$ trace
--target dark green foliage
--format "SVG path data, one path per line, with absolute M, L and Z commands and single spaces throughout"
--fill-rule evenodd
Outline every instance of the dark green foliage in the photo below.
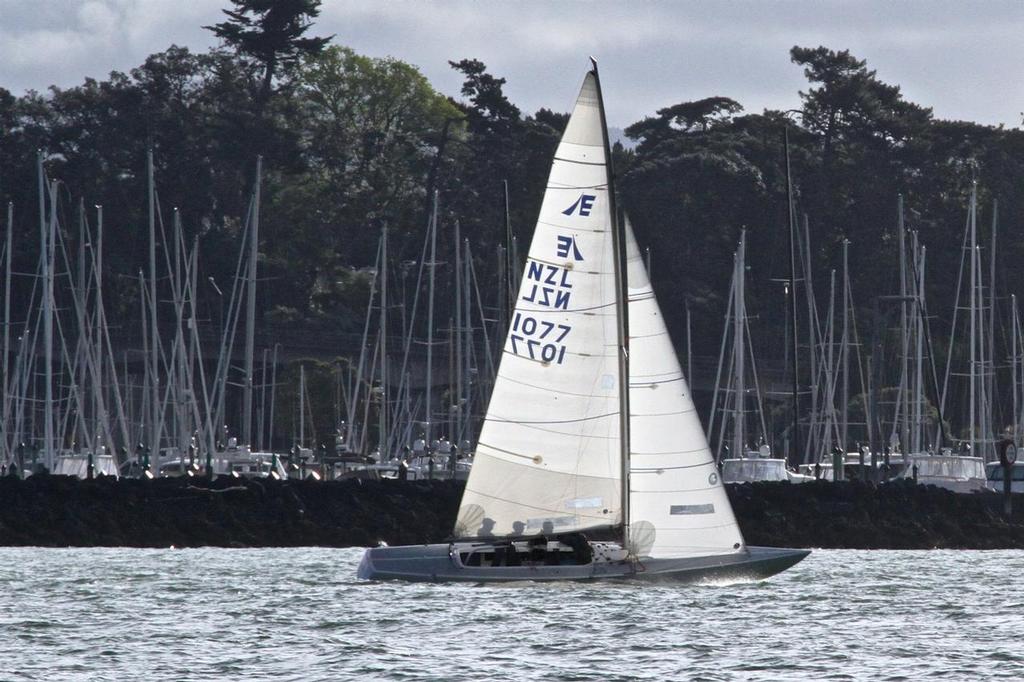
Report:
M 303 37 L 315 18 L 319 15 L 321 0 L 231 0 L 235 10 L 223 10 L 230 20 L 206 28 L 210 30 L 239 54 L 252 58 L 264 67 L 260 90 L 260 102 L 265 101 L 270 93 L 272 82 L 279 69 L 285 69 L 297 65 L 301 58 L 319 53 L 330 42 L 330 37 Z
M 188 240 L 199 238 L 201 282 L 208 274 L 227 285 L 234 270 L 252 184 L 255 154 L 265 156 L 259 276 L 261 324 L 339 332 L 361 332 L 369 276 L 382 226 L 389 226 L 392 263 L 418 261 L 434 189 L 440 198 L 439 276 L 449 278 L 455 220 L 473 247 L 485 306 L 497 302 L 496 249 L 506 240 L 505 187 L 512 231 L 525 252 L 566 114 L 544 109 L 526 116 L 504 94 L 505 81 L 473 58 L 450 63 L 464 78 L 460 102 L 439 95 L 416 68 L 394 59 L 370 59 L 307 35 L 321 3 L 312 0 L 235 0 L 226 21 L 211 27 L 224 45 L 203 55 L 172 46 L 132 70 L 69 88 L 15 96 L 0 87 L 0 198 L 15 201 L 15 271 L 32 272 L 38 256 L 34 151 L 44 150 L 48 175 L 64 181 L 63 218 L 80 197 L 106 208 L 107 310 L 127 328 L 135 328 L 138 305 L 134 275 L 146 259 L 146 150 L 154 149 L 160 205 L 169 226 L 171 205 L 179 207 Z M 784 327 L 782 285 L 772 281 L 789 275 L 782 131 L 789 125 L 798 211 L 808 216 L 814 282 L 824 308 L 829 268 L 839 267 L 841 241 L 849 238 L 854 293 L 866 336 L 874 297 L 896 292 L 896 195 L 904 195 L 908 225 L 928 248 L 927 278 L 937 353 L 944 356 L 968 192 L 977 179 L 986 235 L 994 197 L 1000 201 L 999 293 L 1012 293 L 1023 283 L 1016 264 L 1024 255 L 1024 132 L 966 122 L 935 120 L 929 109 L 910 102 L 848 51 L 795 47 L 789 56 L 808 78 L 801 111 L 748 113 L 733 98 L 690 93 L 625 129 L 638 146 L 612 149 L 619 192 L 642 244 L 653 251 L 653 276 L 674 339 L 684 342 L 684 303 L 693 309 L 695 353 L 716 355 L 735 245 L 741 228 L 748 229 L 748 304 L 758 353 L 780 357 Z M 17 281 L 16 320 L 29 298 L 31 279 Z M 450 296 L 441 282 L 437 319 L 448 320 Z M 205 288 L 199 306 L 213 318 L 219 301 Z

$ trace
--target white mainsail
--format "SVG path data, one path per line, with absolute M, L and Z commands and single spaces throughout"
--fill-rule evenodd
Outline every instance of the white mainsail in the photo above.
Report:
M 627 219 L 625 226 L 627 268 L 630 365 L 630 541 L 634 555 L 667 558 L 726 554 L 743 548 L 743 539 L 722 483 L 651 285 L 630 224 Z
M 464 537 L 538 533 L 548 521 L 554 531 L 580 530 L 622 524 L 622 458 L 617 346 L 615 264 L 606 153 L 597 83 L 593 74 L 588 74 L 554 159 L 499 370 L 459 512 L 455 534 Z M 743 549 L 743 540 L 719 476 L 630 227 L 625 225 L 628 293 L 630 440 L 629 538 L 632 554 L 667 558 L 726 554 Z
M 455 532 L 461 537 L 538 533 L 548 521 L 555 531 L 580 530 L 622 523 L 620 416 L 620 387 L 618 378 L 615 269 L 606 152 L 596 75 L 588 72 L 556 153 L 489 405 L 460 507 Z

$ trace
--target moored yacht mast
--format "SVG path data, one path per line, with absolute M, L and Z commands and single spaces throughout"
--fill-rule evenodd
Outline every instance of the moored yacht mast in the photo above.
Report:
M 900 334 L 901 342 L 900 365 L 900 388 L 897 403 L 899 407 L 899 434 L 900 450 L 903 455 L 909 454 L 910 441 L 909 437 L 910 429 L 910 367 L 909 363 L 910 345 L 910 339 L 908 309 L 908 277 L 907 273 L 906 232 L 904 218 L 904 209 L 903 194 L 898 194 L 898 239 L 900 290 Z
M 745 230 L 741 230 L 740 242 L 735 256 L 734 305 L 734 340 L 733 344 L 734 356 L 734 375 L 735 379 L 734 390 L 733 445 L 732 457 L 737 458 L 744 458 L 746 449 L 745 432 L 745 397 L 746 393 L 744 359 L 744 327 L 746 314 L 744 306 L 745 246 Z
M 844 238 L 842 243 L 843 287 L 841 347 L 840 351 L 841 359 L 841 378 L 840 437 L 840 446 L 844 455 L 848 450 L 848 436 L 849 418 L 848 414 L 849 382 L 849 308 L 850 295 L 849 286 L 848 257 L 849 240 Z
M 429 269 L 428 290 L 427 345 L 425 403 L 425 421 L 424 436 L 425 446 L 430 452 L 432 439 L 432 419 L 433 359 L 434 327 L 433 323 L 434 311 L 434 301 L 438 207 L 438 193 L 435 189 L 434 194 L 431 218 L 429 227 L 430 233 L 430 254 L 428 264 Z
M 56 207 L 56 182 L 49 186 L 51 205 L 51 211 L 48 224 L 46 217 L 44 192 L 47 187 L 43 169 L 43 157 L 40 151 L 37 161 L 38 166 L 42 275 L 44 284 L 43 305 L 45 397 L 44 410 L 44 433 L 43 456 L 46 467 L 52 471 L 54 463 L 53 459 L 54 437 L 52 350 L 53 340 L 53 279 L 52 270 L 54 266 L 51 248 L 55 233 Z
M 252 222 L 250 226 L 249 243 L 250 250 L 248 267 L 245 358 L 244 378 L 242 443 L 252 445 L 252 423 L 255 325 L 256 293 L 259 219 L 262 166 L 262 156 L 257 156 L 254 195 L 252 213 Z
M 149 421 L 149 451 L 154 458 L 160 454 L 160 431 L 158 426 L 160 422 L 159 376 L 159 347 L 158 340 L 156 250 L 156 231 L 155 226 L 156 218 L 153 152 L 150 148 L 147 152 L 147 187 L 149 250 L 149 297 L 150 347 L 147 355 L 150 365 L 149 398 L 150 402 Z
M 625 258 L 626 254 L 625 239 L 619 219 L 614 186 L 614 172 L 610 148 L 606 118 L 596 58 L 591 57 L 592 73 L 594 77 L 604 145 L 609 207 L 609 222 L 612 233 L 613 257 L 615 280 L 615 308 L 617 328 L 618 381 L 619 388 L 619 424 L 621 455 L 621 495 L 623 534 L 623 547 L 629 549 L 630 444 L 629 371 L 628 317 L 626 307 L 628 299 Z
M 3 450 L 0 454 L 6 462 L 10 459 L 14 443 L 10 441 L 8 420 L 10 413 L 10 397 L 13 384 L 10 378 L 9 369 L 10 341 L 10 301 L 13 221 L 13 202 L 7 202 L 7 226 L 4 259 L 5 274 L 4 279 L 4 313 L 2 370 L 3 374 L 3 383 L 0 387 L 3 391 L 2 403 L 3 425 L 4 434 L 0 442 L 0 446 Z
M 794 466 L 799 463 L 800 457 L 799 410 L 799 370 L 797 324 L 796 279 L 795 209 L 793 199 L 790 160 L 788 126 L 784 131 L 785 162 L 788 215 L 789 241 L 789 264 L 790 268 L 789 287 L 790 303 L 789 308 L 793 362 L 792 389 L 792 399 L 793 405 L 790 462 Z

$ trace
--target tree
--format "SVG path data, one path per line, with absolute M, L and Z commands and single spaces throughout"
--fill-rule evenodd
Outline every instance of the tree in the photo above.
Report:
M 481 61 L 474 59 L 464 59 L 458 62 L 448 61 L 452 68 L 464 74 L 465 80 L 461 89 L 462 96 L 468 97 L 473 106 L 466 109 L 471 125 L 478 130 L 487 129 L 494 133 L 503 133 L 508 134 L 514 131 L 516 125 L 521 119 L 521 111 L 506 98 L 501 87 L 507 82 L 505 78 L 497 78 L 486 72 L 486 67 Z
M 874 70 L 868 70 L 865 61 L 856 59 L 846 50 L 836 52 L 825 47 L 809 48 L 795 46 L 790 50 L 792 62 L 804 67 L 804 73 L 810 82 L 819 86 L 802 93 L 804 126 L 823 135 L 823 155 L 827 166 L 831 158 L 834 145 L 838 139 L 865 142 L 873 137 L 880 142 L 898 142 L 919 131 L 931 119 L 931 110 L 905 101 L 898 86 L 889 85 L 878 80 Z
M 238 53 L 252 58 L 262 65 L 263 71 L 257 101 L 262 106 L 269 98 L 273 80 L 279 71 L 296 65 L 302 57 L 319 53 L 333 37 L 303 37 L 315 18 L 319 15 L 321 0 L 231 0 L 235 10 L 223 10 L 230 20 L 211 26 L 204 26 Z
M 448 119 L 462 117 L 448 99 L 434 90 L 417 68 L 393 58 L 377 59 L 362 56 L 347 48 L 333 46 L 306 58 L 292 75 L 293 100 L 296 113 L 289 126 L 298 132 L 303 170 L 283 182 L 265 212 L 266 271 L 281 282 L 270 295 L 272 305 L 297 309 L 306 317 L 318 316 L 337 324 L 357 325 L 363 306 L 362 291 L 351 269 L 373 262 L 382 225 L 390 228 L 392 255 L 402 252 L 406 243 L 421 243 L 426 180 L 438 149 L 440 132 Z
M 697 131 L 707 133 L 712 126 L 727 123 L 732 115 L 743 111 L 742 105 L 728 97 L 714 96 L 695 101 L 684 102 L 657 110 L 657 117 L 648 117 L 626 128 L 624 132 L 631 139 L 642 140 L 641 144 L 652 146 L 681 134 Z
M 472 235 L 482 243 L 478 253 L 490 253 L 489 249 L 505 241 L 505 190 L 507 186 L 512 231 L 519 238 L 528 241 L 539 207 L 551 161 L 567 116 L 542 109 L 533 117 L 523 117 L 520 109 L 510 102 L 503 92 L 504 79 L 487 73 L 485 64 L 476 59 L 465 59 L 449 65 L 466 76 L 461 91 L 468 101 L 457 104 L 467 120 L 465 143 L 457 147 L 447 180 L 449 189 L 447 207 L 461 222 L 463 234 Z

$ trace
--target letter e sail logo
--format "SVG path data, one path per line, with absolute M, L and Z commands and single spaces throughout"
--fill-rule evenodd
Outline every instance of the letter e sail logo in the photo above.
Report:
M 587 194 L 581 194 L 579 198 L 569 207 L 561 212 L 565 215 L 571 216 L 578 211 L 578 215 L 585 217 L 590 216 L 596 196 Z
M 563 258 L 567 257 L 572 253 L 572 258 L 576 261 L 582 261 L 583 257 L 577 245 L 574 237 L 563 235 L 557 236 L 557 245 L 556 252 L 558 257 Z

